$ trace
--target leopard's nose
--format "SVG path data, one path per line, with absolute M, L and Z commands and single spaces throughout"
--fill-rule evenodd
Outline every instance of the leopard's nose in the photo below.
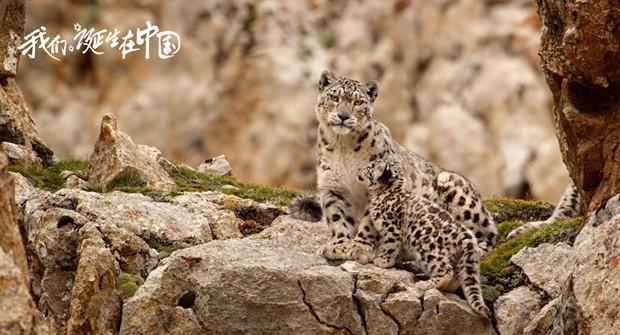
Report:
M 350 116 L 347 114 L 343 113 L 339 113 L 338 115 L 339 119 L 343 122 L 347 120 Z

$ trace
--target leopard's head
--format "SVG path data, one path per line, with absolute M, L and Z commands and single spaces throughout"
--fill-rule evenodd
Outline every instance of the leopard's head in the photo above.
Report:
M 404 174 L 399 163 L 393 160 L 379 159 L 357 170 L 357 180 L 372 189 L 385 187 L 390 185 L 401 176 Z
M 337 134 L 344 135 L 354 132 L 358 133 L 365 129 L 372 118 L 372 106 L 378 94 L 378 86 L 376 82 L 371 81 L 364 84 L 356 80 L 342 77 L 338 77 L 333 73 L 329 71 L 324 71 L 321 75 L 318 85 L 320 90 L 316 109 L 317 119 L 328 129 L 330 129 Z

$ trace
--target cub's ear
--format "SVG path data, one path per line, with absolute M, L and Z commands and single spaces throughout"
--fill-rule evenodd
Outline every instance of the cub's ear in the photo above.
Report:
M 393 174 L 388 164 L 385 164 L 382 173 L 377 180 L 381 183 L 384 184 L 388 184 L 392 178 L 393 176 Z
M 374 102 L 378 95 L 378 83 L 375 81 L 370 81 L 366 83 L 367 90 L 367 94 L 369 98 L 371 103 Z
M 337 78 L 335 74 L 328 70 L 326 70 L 322 72 L 322 73 L 319 80 L 318 85 L 320 92 L 323 92 L 324 90 L 335 82 Z

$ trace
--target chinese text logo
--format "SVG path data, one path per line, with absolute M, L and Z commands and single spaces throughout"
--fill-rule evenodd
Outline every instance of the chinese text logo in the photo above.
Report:
M 72 43 L 58 35 L 54 37 L 47 36 L 47 28 L 43 26 L 25 36 L 25 41 L 18 48 L 22 54 L 32 59 L 35 58 L 37 49 L 40 49 L 53 59 L 60 60 L 57 56 L 65 56 L 69 53 L 78 52 L 85 54 L 89 52 L 99 55 L 104 53 L 100 48 L 105 44 L 114 49 L 118 49 L 124 60 L 128 54 L 139 51 L 144 47 L 144 59 L 151 59 L 151 49 L 157 48 L 157 56 L 161 59 L 171 58 L 179 52 L 181 47 L 181 41 L 177 33 L 170 31 L 160 31 L 158 26 L 146 21 L 146 29 L 136 28 L 135 33 L 131 30 L 121 36 L 121 32 L 116 28 L 112 31 L 102 29 L 97 31 L 93 28 L 87 29 L 77 23 L 73 26 L 76 32 Z M 151 44 L 154 37 L 156 44 Z

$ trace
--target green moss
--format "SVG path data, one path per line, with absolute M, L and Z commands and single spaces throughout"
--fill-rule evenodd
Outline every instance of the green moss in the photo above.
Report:
M 144 285 L 144 280 L 138 276 L 122 272 L 117 278 L 117 289 L 125 299 L 133 296 L 140 286 Z
M 497 224 L 498 234 L 498 240 L 501 241 L 506 238 L 506 237 L 510 232 L 524 224 L 526 222 L 520 221 L 506 221 Z
M 260 202 L 265 202 L 267 201 L 279 206 L 288 204 L 292 198 L 301 193 L 296 190 L 277 187 L 270 187 L 248 182 L 242 182 L 230 177 L 223 177 L 207 175 L 182 167 L 178 167 L 171 175 L 180 190 L 189 192 L 194 191 L 216 191 L 237 196 L 242 198 L 251 199 Z
M 549 217 L 553 210 L 554 206 L 550 204 L 539 201 L 532 200 L 512 199 L 495 198 L 484 200 L 485 207 L 491 212 L 494 213 L 494 217 L 496 218 L 496 222 L 513 221 L 534 221 L 543 220 Z
M 64 187 L 65 181 L 60 175 L 61 172 L 66 170 L 75 172 L 81 175 L 86 175 L 88 167 L 88 162 L 80 160 L 63 160 L 65 161 L 53 162 L 42 168 L 18 166 L 11 166 L 9 170 L 22 174 L 37 187 L 49 191 L 54 192 Z
M 142 178 L 142 174 L 136 169 L 132 167 L 127 167 L 122 171 L 109 183 L 108 188 L 112 190 L 123 187 L 133 187 L 142 188 L 146 186 L 146 181 Z
M 156 250 L 161 253 L 168 255 L 175 251 L 179 249 L 182 249 L 182 247 L 171 243 L 164 243 L 154 239 L 151 239 L 147 241 L 147 243 L 150 247 Z
M 509 264 L 510 258 L 520 250 L 525 247 L 534 247 L 543 243 L 552 243 L 564 240 L 568 236 L 572 234 L 575 230 L 579 228 L 582 220 L 581 216 L 573 219 L 562 220 L 546 226 L 528 231 L 521 235 L 509 240 L 502 242 L 483 259 L 481 265 L 481 274 L 490 279 L 501 276 L 503 271 Z

